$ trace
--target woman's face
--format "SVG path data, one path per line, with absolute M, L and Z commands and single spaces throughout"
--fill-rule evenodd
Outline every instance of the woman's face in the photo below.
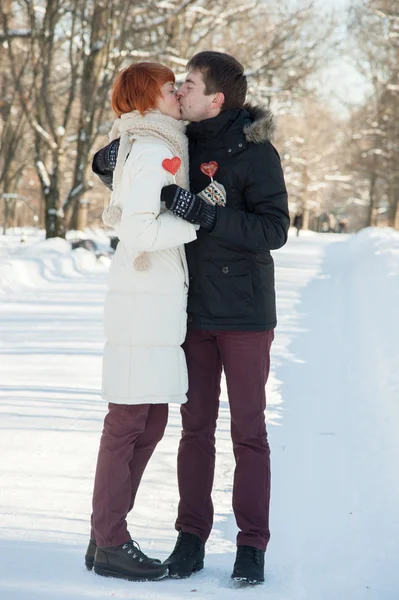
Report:
M 161 87 L 161 96 L 157 102 L 157 107 L 163 114 L 179 120 L 181 119 L 180 107 L 179 102 L 176 95 L 177 91 L 174 82 L 168 82 Z

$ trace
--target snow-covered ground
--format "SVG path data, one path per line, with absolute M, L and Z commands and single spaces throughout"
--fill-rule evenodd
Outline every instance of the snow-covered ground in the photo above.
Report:
M 207 548 L 205 570 L 187 580 L 137 583 L 101 578 L 84 570 L 83 557 L 88 538 L 88 523 L 95 460 L 105 407 L 99 396 L 102 343 L 102 308 L 109 258 L 97 259 L 85 250 L 70 251 L 69 243 L 30 235 L 22 245 L 19 234 L 0 236 L 0 600 L 151 599 L 177 600 L 189 598 L 226 600 L 260 598 L 276 600 L 397 600 L 399 596 L 399 478 L 396 473 L 399 454 L 399 234 L 388 230 L 366 230 L 355 236 L 321 234 L 292 236 L 286 247 L 276 253 L 279 324 L 273 349 L 273 367 L 268 389 L 268 420 L 272 453 L 272 538 L 267 554 L 266 583 L 256 588 L 236 589 L 229 580 L 234 558 L 236 528 L 231 508 L 233 458 L 229 436 L 229 414 L 225 392 L 222 397 L 218 431 L 217 470 L 214 491 L 216 521 Z M 144 550 L 165 559 L 177 537 L 173 528 L 177 502 L 175 465 L 180 426 L 178 409 L 172 405 L 168 429 L 145 474 L 129 528 Z

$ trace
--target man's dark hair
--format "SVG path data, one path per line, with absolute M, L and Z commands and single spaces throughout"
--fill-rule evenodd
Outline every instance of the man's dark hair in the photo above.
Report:
M 222 110 L 240 108 L 244 105 L 247 91 L 247 82 L 244 73 L 244 67 L 232 56 L 225 53 L 213 51 L 203 51 L 193 56 L 187 64 L 187 70 L 196 70 L 201 71 L 205 85 L 205 91 L 206 95 L 220 92 L 224 94 L 225 99 Z

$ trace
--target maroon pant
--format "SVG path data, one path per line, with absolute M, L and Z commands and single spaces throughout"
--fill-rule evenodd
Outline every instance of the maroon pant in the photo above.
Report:
M 183 431 L 178 453 L 178 476 L 180 499 L 176 529 L 195 534 L 205 543 L 209 536 L 213 523 L 213 506 L 211 496 L 214 476 L 215 458 L 215 432 L 218 413 L 222 366 L 225 372 L 231 416 L 231 434 L 236 465 L 234 474 L 233 495 L 233 508 L 238 528 L 237 544 L 251 546 L 265 550 L 269 541 L 270 451 L 267 436 L 264 411 L 266 407 L 265 387 L 270 367 L 270 350 L 275 331 L 246 332 L 189 330 L 184 346 L 188 368 L 189 380 L 188 402 L 181 407 Z
M 91 537 L 101 547 L 120 546 L 131 539 L 127 527 L 126 518 L 133 506 L 138 488 L 146 466 L 157 444 L 163 438 L 168 416 L 168 404 L 121 405 L 109 403 L 109 411 L 104 420 L 104 427 L 101 438 L 94 485 Z

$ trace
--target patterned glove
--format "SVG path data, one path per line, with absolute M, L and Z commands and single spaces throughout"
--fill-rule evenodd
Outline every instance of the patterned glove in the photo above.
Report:
M 216 181 L 212 181 L 205 189 L 197 194 L 208 203 L 212 205 L 226 206 L 226 193 L 225 189 L 223 185 Z
M 102 174 L 106 174 L 114 171 L 116 164 L 120 140 L 116 139 L 109 144 L 103 148 L 98 151 L 93 157 L 92 168 L 93 172 L 98 175 Z
M 216 222 L 216 216 L 217 206 L 210 204 L 198 195 L 196 195 L 174 184 L 172 184 L 163 188 L 161 194 L 161 200 L 165 202 L 167 208 L 177 216 L 184 219 L 193 224 L 197 224 L 211 232 L 214 227 Z

